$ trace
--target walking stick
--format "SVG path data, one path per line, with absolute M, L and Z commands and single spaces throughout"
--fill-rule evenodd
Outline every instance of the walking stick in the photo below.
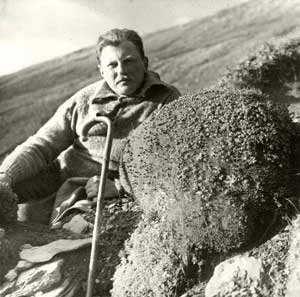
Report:
M 105 186 L 108 170 L 111 149 L 112 139 L 112 124 L 109 118 L 97 114 L 95 118 L 85 125 L 82 130 L 83 140 L 87 140 L 87 133 L 91 127 L 98 123 L 105 123 L 107 127 L 107 133 L 105 145 L 103 155 L 103 159 L 101 171 L 100 180 L 97 198 L 96 213 L 94 226 L 93 231 L 92 245 L 90 258 L 88 279 L 86 297 L 92 297 L 94 282 L 95 282 L 96 266 L 97 259 L 100 228 L 103 223 L 103 213 L 104 202 L 103 195 L 104 197 Z

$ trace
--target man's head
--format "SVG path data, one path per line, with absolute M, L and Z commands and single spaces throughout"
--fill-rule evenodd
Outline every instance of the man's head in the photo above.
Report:
M 120 29 L 113 29 L 104 34 L 99 37 L 97 45 L 97 53 L 98 67 L 102 76 L 113 91 L 119 95 L 132 95 L 140 88 L 144 80 L 144 77 L 148 67 L 148 60 L 144 53 L 143 43 L 141 38 L 134 30 Z

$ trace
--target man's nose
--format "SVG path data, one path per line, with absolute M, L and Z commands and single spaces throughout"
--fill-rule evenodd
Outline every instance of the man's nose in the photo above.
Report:
M 118 68 L 117 66 L 117 71 L 119 75 L 122 75 L 127 74 L 127 68 L 125 64 L 123 63 L 119 63 Z

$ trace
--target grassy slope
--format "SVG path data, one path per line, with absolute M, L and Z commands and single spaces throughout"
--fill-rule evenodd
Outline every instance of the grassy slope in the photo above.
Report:
M 222 12 L 212 17 L 198 20 L 185 25 L 176 27 L 151 34 L 144 37 L 146 50 L 149 56 L 151 68 L 159 72 L 163 79 L 174 84 L 183 92 L 194 92 L 204 87 L 215 83 L 228 66 L 232 65 L 248 54 L 255 47 L 272 38 L 287 38 L 287 36 L 300 36 L 300 30 L 297 26 L 300 15 L 300 0 L 253 0 L 240 6 Z M 59 104 L 65 100 L 80 88 L 98 79 L 94 49 L 89 47 L 59 58 L 27 68 L 14 74 L 0 77 L 0 159 L 15 146 L 37 130 L 53 113 Z

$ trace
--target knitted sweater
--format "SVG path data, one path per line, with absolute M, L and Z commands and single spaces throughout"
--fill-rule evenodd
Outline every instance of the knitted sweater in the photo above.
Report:
M 56 159 L 59 163 L 61 174 L 63 179 L 74 176 L 81 176 L 88 177 L 100 174 L 101 163 L 106 134 L 106 125 L 98 123 L 89 130 L 87 142 L 82 140 L 82 128 L 97 114 L 108 116 L 113 120 L 114 133 L 109 168 L 113 170 L 118 170 L 120 156 L 127 137 L 141 123 L 155 110 L 160 108 L 164 104 L 176 99 L 180 95 L 177 89 L 161 81 L 158 74 L 149 71 L 146 75 L 144 83 L 137 95 L 133 96 L 119 96 L 112 91 L 103 79 L 82 89 L 61 105 L 56 112 L 45 125 L 38 130 L 36 134 L 30 137 L 23 143 L 15 148 L 13 152 L 7 156 L 0 167 L 0 172 L 4 172 L 11 177 L 14 184 L 38 174 Z

